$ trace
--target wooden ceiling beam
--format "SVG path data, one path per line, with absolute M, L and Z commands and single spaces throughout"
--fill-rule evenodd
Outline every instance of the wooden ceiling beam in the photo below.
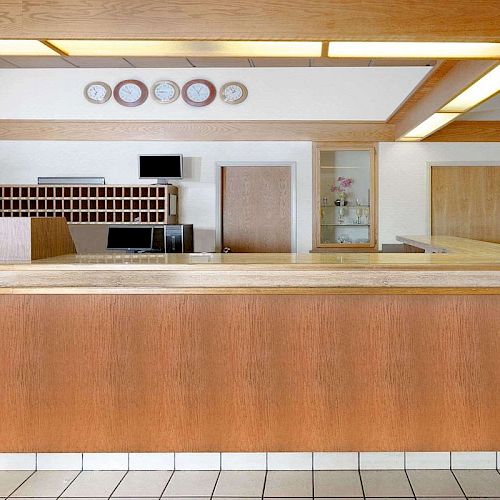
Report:
M 439 80 L 435 81 L 432 88 L 427 88 L 425 92 L 421 93 L 417 99 L 412 99 L 410 105 L 401 116 L 392 118 L 391 123 L 395 125 L 395 138 L 397 139 L 404 135 L 438 111 L 453 98 L 498 64 L 498 61 L 478 60 L 470 60 L 466 61 L 459 61 L 448 71 Z
M 332 141 L 365 142 L 394 141 L 394 126 L 383 122 L 296 121 L 131 121 L 44 120 L 0 120 L 0 140 L 56 140 L 95 141 L 141 141 L 145 140 L 160 141 Z
M 500 121 L 467 121 L 455 121 L 423 140 L 429 142 L 500 142 Z
M 406 0 L 238 0 L 222 3 L 218 0 L 207 0 L 203 2 L 179 0 L 50 0 L 7 0 L 0 5 L 0 37 L 43 38 L 132 38 L 189 39 L 317 40 L 392 41 L 500 41 L 500 2 L 488 0 L 448 0 L 444 1 L 426 0 L 411 3 Z

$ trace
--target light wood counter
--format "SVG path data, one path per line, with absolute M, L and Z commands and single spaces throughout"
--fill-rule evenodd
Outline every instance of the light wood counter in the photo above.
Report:
M 295 293 L 303 291 L 307 293 L 345 293 L 374 293 L 378 290 L 416 289 L 421 292 L 427 289 L 468 289 L 469 293 L 497 292 L 500 287 L 500 245 L 445 237 L 440 238 L 409 237 L 405 240 L 437 248 L 447 249 L 448 253 L 407 254 L 402 253 L 280 254 L 141 254 L 69 255 L 23 263 L 10 262 L 0 264 L 0 293 L 119 293 L 132 294 L 155 293 Z
M 500 252 L 500 244 L 450 236 L 397 236 L 396 239 L 408 245 L 425 250 L 426 253 L 436 253 L 457 254 L 463 256 L 481 256 L 494 261 L 498 259 Z

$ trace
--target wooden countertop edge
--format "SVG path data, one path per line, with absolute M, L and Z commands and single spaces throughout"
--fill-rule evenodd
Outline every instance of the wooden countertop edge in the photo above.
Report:
M 303 287 L 233 288 L 208 287 L 204 288 L 197 287 L 189 288 L 184 287 L 176 288 L 104 288 L 74 287 L 31 287 L 19 288 L 0 288 L 0 295 L 500 295 L 500 287 L 393 287 L 389 288 L 379 287 Z

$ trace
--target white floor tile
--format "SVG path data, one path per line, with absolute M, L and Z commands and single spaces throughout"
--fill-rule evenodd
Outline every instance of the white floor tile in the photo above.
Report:
M 222 470 L 266 470 L 266 453 L 222 453 L 221 458 L 222 466 Z
M 37 471 L 25 482 L 20 486 L 12 496 L 13 497 L 57 497 L 62 494 L 62 493 L 78 475 L 80 471 Z
M 36 453 L 0 453 L 0 470 L 36 470 Z
M 358 462 L 359 458 L 358 453 L 354 452 L 315 452 L 313 455 L 313 466 L 314 470 L 358 470 Z
M 486 498 L 500 497 L 500 474 L 495 470 L 455 470 L 454 474 L 468 498 L 475 497 L 488 497 Z
M 6 497 L 12 494 L 23 482 L 27 480 L 33 472 L 31 471 L 10 471 L 0 470 L 0 497 Z
M 266 473 L 265 471 L 222 471 L 217 482 L 217 485 L 214 492 L 214 497 L 261 497 L 263 492 Z
M 211 470 L 220 470 L 220 459 L 221 461 L 220 453 L 175 453 L 175 470 L 192 470 L 196 471 Z
M 282 471 L 291 470 L 312 470 L 312 453 L 309 452 L 305 453 L 300 452 L 296 453 L 292 452 L 272 452 L 267 454 L 268 458 L 268 470 Z
M 404 471 L 394 470 L 388 470 L 380 471 L 368 470 L 361 472 L 362 483 L 366 497 L 393 498 L 413 498 L 413 494 L 407 477 Z
M 83 470 L 98 471 L 128 470 L 128 453 L 83 453 Z
M 360 470 L 393 470 L 404 469 L 404 452 L 360 452 Z
M 452 452 L 451 457 L 451 465 L 452 469 L 496 469 L 496 452 Z
M 117 486 L 126 473 L 122 471 L 83 471 L 62 495 L 63 498 L 72 497 L 109 497 Z
M 361 484 L 360 476 L 358 471 L 314 471 L 314 494 L 318 497 L 363 497 L 363 492 Z
M 160 471 L 165 470 L 174 470 L 174 453 L 129 453 L 129 469 L 132 470 Z
M 313 486 L 312 471 L 269 471 L 267 474 L 264 493 L 264 497 L 296 498 L 299 497 L 312 497 Z
M 37 461 L 37 470 L 82 470 L 82 453 L 38 453 L 36 457 Z
M 450 452 L 406 452 L 405 457 L 406 469 L 422 469 L 426 470 L 433 469 L 450 469 Z
M 450 470 L 409 470 L 407 473 L 414 492 L 417 497 L 456 497 L 463 496 L 462 490 L 454 476 Z
M 154 497 L 159 498 L 165 489 L 168 482 L 172 475 L 172 471 L 129 471 L 114 492 L 111 498 L 118 497 Z
M 211 496 L 213 492 L 217 479 L 219 475 L 219 471 L 175 471 L 163 495 L 164 497 L 177 496 Z

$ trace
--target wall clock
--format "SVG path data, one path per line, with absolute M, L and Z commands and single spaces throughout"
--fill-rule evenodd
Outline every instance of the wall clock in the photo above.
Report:
M 87 100 L 92 103 L 97 104 L 101 104 L 107 102 L 110 98 L 112 94 L 111 86 L 104 82 L 96 81 L 90 83 L 85 87 L 84 91 L 84 95 Z
M 202 106 L 206 106 L 214 101 L 216 94 L 216 88 L 210 81 L 202 79 L 196 79 L 188 82 L 182 87 L 182 96 L 185 102 L 190 105 L 199 107 Z
M 155 83 L 152 88 L 152 95 L 158 102 L 163 103 L 170 103 L 175 101 L 179 97 L 180 91 L 179 87 L 175 82 L 168 80 L 163 80 Z
M 132 107 L 138 106 L 144 103 L 148 96 L 148 90 L 145 84 L 137 80 L 124 80 L 116 85 L 114 89 L 113 94 L 117 102 L 123 106 Z
M 246 86 L 241 83 L 237 82 L 229 82 L 222 86 L 220 91 L 220 95 L 223 101 L 229 104 L 238 104 L 246 100 L 248 93 Z

